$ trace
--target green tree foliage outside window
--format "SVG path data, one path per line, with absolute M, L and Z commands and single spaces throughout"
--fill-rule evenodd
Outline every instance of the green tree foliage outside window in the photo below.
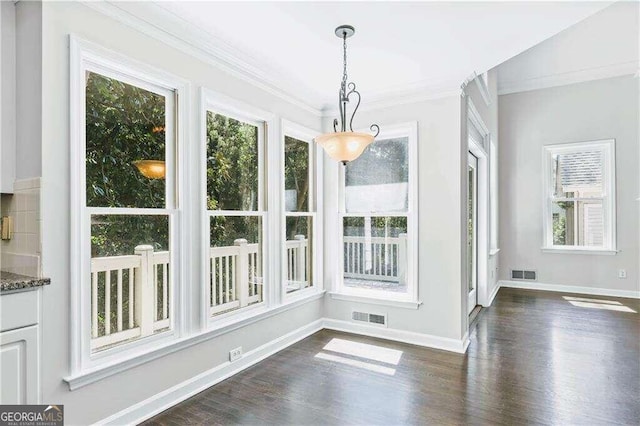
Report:
M 259 176 L 258 153 L 258 127 L 209 111 L 207 115 L 207 210 L 258 211 Z M 242 238 L 256 242 L 260 241 L 261 231 L 261 221 L 244 218 L 235 218 L 218 215 L 211 223 L 211 241 L 213 246 L 233 245 L 234 238 Z
M 285 136 L 284 156 L 285 166 L 284 170 L 285 188 L 285 204 L 293 204 L 285 207 L 287 211 L 300 212 L 310 212 L 310 177 L 309 173 L 310 163 L 310 144 L 304 141 L 299 140 L 289 136 Z M 286 218 L 286 236 L 287 240 L 293 240 L 296 235 L 304 235 L 307 239 L 311 239 L 311 233 L 310 218 L 302 216 L 290 216 Z M 288 200 L 293 195 L 295 199 Z
M 86 78 L 86 201 L 88 207 L 135 208 L 166 208 L 165 179 L 150 179 L 143 176 L 133 164 L 136 160 L 146 159 L 165 160 L 165 112 L 166 106 L 165 97 L 129 84 L 88 71 Z M 134 254 L 135 245 L 150 244 L 157 250 L 168 250 L 168 230 L 167 217 L 145 216 L 104 215 L 99 217 L 92 217 L 92 230 L 91 243 L 92 257 Z

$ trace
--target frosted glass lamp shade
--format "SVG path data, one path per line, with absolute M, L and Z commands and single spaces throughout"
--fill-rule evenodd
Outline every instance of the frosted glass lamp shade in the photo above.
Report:
M 321 135 L 315 138 L 315 142 L 321 146 L 331 158 L 344 164 L 354 160 L 360 156 L 366 147 L 374 141 L 374 136 L 366 133 L 350 132 L 335 132 Z
M 160 160 L 138 160 L 133 163 L 137 168 L 142 175 L 150 179 L 165 179 L 165 162 Z

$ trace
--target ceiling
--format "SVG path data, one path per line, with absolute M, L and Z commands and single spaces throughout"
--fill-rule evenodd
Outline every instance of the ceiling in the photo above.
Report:
M 334 34 L 334 27 L 346 23 L 356 26 L 356 35 L 348 40 L 349 79 L 356 82 L 363 96 L 363 102 L 380 102 L 418 92 L 442 92 L 455 89 L 474 71 L 482 73 L 604 8 L 612 2 L 209 2 L 169 1 L 152 4 L 165 15 L 182 23 L 172 31 L 197 33 L 238 67 L 252 71 L 268 84 L 318 109 L 334 108 L 342 70 L 342 43 Z

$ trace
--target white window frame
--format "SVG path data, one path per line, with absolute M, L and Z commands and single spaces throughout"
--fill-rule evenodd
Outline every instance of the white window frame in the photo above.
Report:
M 281 189 L 281 203 L 280 216 L 282 221 L 280 234 L 281 242 L 281 269 L 282 273 L 281 282 L 282 300 L 289 301 L 304 298 L 323 291 L 323 212 L 322 196 L 323 186 L 322 172 L 323 168 L 323 155 L 322 148 L 312 141 L 320 132 L 284 119 L 281 122 L 281 151 L 282 176 L 280 185 Z M 286 273 L 287 269 L 286 229 L 286 216 L 312 217 L 312 241 L 311 254 L 312 286 L 286 294 L 287 279 Z M 284 173 L 285 161 L 285 140 L 287 136 L 309 144 L 309 169 L 310 187 L 308 204 L 310 209 L 305 212 L 293 212 L 287 211 L 284 201 L 285 187 Z
M 492 256 L 500 252 L 498 238 L 499 240 L 499 157 L 498 146 L 491 135 L 487 135 L 489 142 L 489 157 L 490 189 L 489 193 L 490 203 L 490 250 L 489 255 Z
M 278 271 L 270 265 L 277 257 L 272 255 L 277 237 L 269 212 L 278 211 L 273 205 L 277 200 L 269 194 L 268 184 L 277 178 L 278 169 L 272 166 L 272 151 L 277 151 L 276 123 L 275 115 L 207 88 L 201 88 L 200 128 L 201 134 L 201 186 L 200 190 L 201 196 L 202 226 L 204 237 L 201 251 L 204 277 L 201 294 L 202 298 L 202 307 L 201 322 L 205 328 L 220 328 L 264 312 L 273 306 L 278 305 L 280 301 L 272 283 L 278 282 Z M 209 279 L 210 275 L 209 249 L 210 245 L 210 218 L 216 216 L 252 216 L 261 218 L 263 234 L 262 245 L 263 301 L 246 307 L 211 316 L 209 305 L 210 291 Z M 222 210 L 208 210 L 206 205 L 207 195 L 207 142 L 206 128 L 208 111 L 228 117 L 239 121 L 257 126 L 258 130 L 258 208 L 254 211 Z
M 339 166 L 338 189 L 339 213 L 338 218 L 339 246 L 336 253 L 337 257 L 338 270 L 336 287 L 332 296 L 337 299 L 368 301 L 373 303 L 417 309 L 420 304 L 418 290 L 418 237 L 419 233 L 418 224 L 418 128 L 417 121 L 397 124 L 381 126 L 381 131 L 376 140 L 385 140 L 404 137 L 408 139 L 407 143 L 409 172 L 408 181 L 408 204 L 406 213 L 378 213 L 370 212 L 346 213 L 345 204 L 345 167 Z M 407 217 L 407 293 L 399 293 L 382 290 L 348 287 L 344 285 L 344 275 L 342 271 L 344 263 L 343 236 L 344 232 L 343 225 L 345 217 L 364 217 L 362 216 L 381 217 Z
M 543 146 L 543 233 L 543 251 L 551 253 L 600 254 L 616 254 L 616 208 L 615 139 L 610 139 L 558 144 Z M 602 199 L 604 228 L 603 247 L 582 246 L 576 245 L 569 246 L 553 245 L 553 231 L 552 208 L 553 201 L 561 201 L 565 198 L 558 198 L 554 196 L 552 188 L 553 155 L 575 152 L 583 150 L 599 150 L 603 152 L 603 195 Z
M 190 87 L 187 81 L 71 35 L 70 40 L 70 171 L 71 193 L 70 197 L 71 277 L 71 302 L 70 306 L 71 342 L 71 375 L 75 376 L 128 359 L 132 359 L 161 347 L 185 333 L 185 290 L 184 283 L 188 281 L 188 271 L 185 267 L 186 232 L 180 232 L 189 228 L 187 218 L 181 212 L 184 206 L 184 182 L 183 175 L 185 163 L 184 143 L 187 139 L 185 110 L 187 106 Z M 167 135 L 174 134 L 175 138 L 167 139 L 165 160 L 169 169 L 173 168 L 176 172 L 167 174 L 167 205 L 173 207 L 161 209 L 86 207 L 85 111 L 87 70 L 160 94 L 167 99 Z M 91 287 L 86 285 L 91 275 L 90 218 L 92 214 L 123 215 L 165 215 L 169 216 L 170 238 L 170 319 L 171 326 L 168 331 L 159 333 L 91 354 Z

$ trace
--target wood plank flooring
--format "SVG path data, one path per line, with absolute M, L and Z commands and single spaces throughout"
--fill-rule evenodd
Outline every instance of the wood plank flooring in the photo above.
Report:
M 482 310 L 474 324 L 469 351 L 463 355 L 382 340 L 323 330 L 160 414 L 145 423 L 151 425 L 234 424 L 315 425 L 492 424 L 544 424 L 579 425 L 640 424 L 640 314 L 640 300 L 587 296 L 503 288 L 491 307 Z M 331 341 L 343 344 L 346 348 L 322 349 Z M 375 347 L 363 347 L 339 340 L 368 344 Z M 395 351 L 401 351 L 399 363 L 394 364 Z

